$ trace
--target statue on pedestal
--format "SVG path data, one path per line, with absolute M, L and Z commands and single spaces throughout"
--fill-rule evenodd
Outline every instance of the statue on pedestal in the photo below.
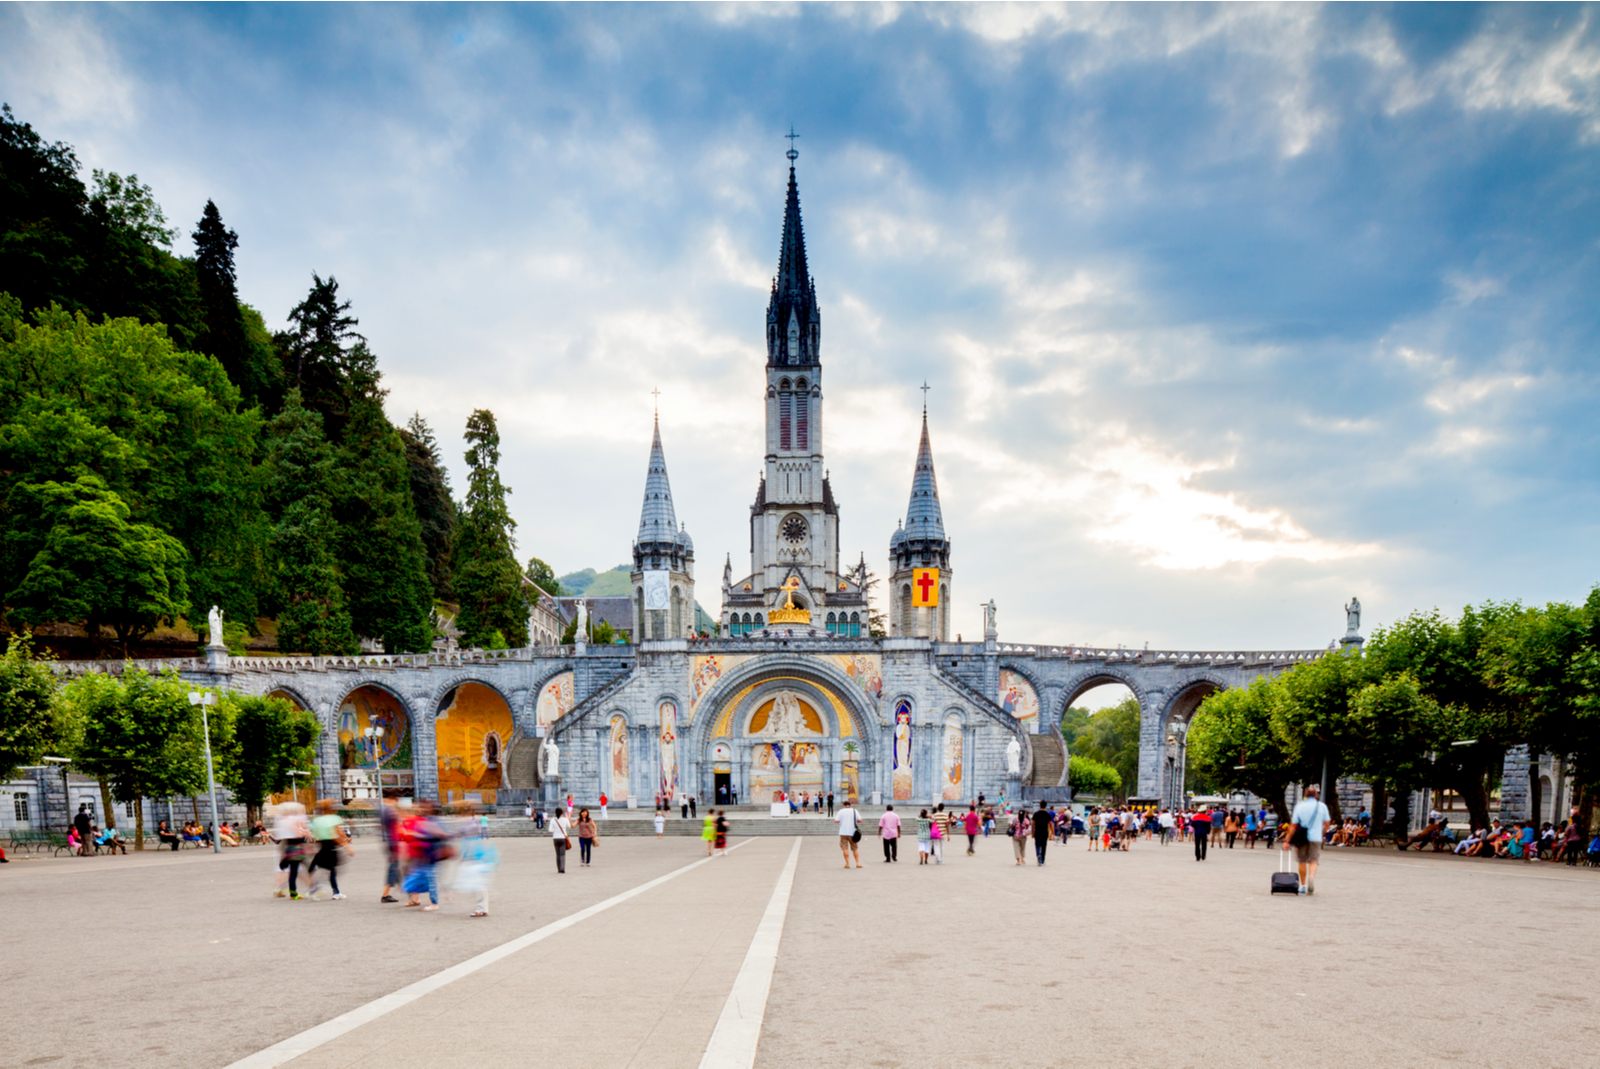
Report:
M 988 603 L 982 606 L 984 611 L 985 638 L 993 637 L 997 634 L 996 615 L 997 608 L 995 601 L 991 598 Z
M 1353 637 L 1359 634 L 1360 626 L 1361 605 L 1358 598 L 1353 596 L 1350 603 L 1345 606 L 1347 617 L 1347 637 Z
M 1009 775 L 1016 776 L 1021 774 L 1021 745 L 1016 737 L 1012 736 L 1006 747 L 1007 770 Z
M 559 765 L 560 749 L 553 737 L 547 737 L 544 743 L 545 765 L 544 778 L 548 780 L 559 780 L 560 776 Z
M 224 636 L 223 613 L 217 605 L 212 605 L 208 615 L 208 627 L 209 631 L 208 646 L 216 648 L 225 648 Z

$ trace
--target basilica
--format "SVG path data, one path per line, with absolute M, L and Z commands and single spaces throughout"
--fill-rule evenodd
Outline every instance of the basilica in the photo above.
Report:
M 627 608 L 607 613 L 628 635 L 623 644 L 590 644 L 579 626 L 573 645 L 541 644 L 516 650 L 338 657 L 234 657 L 221 645 L 178 667 L 190 682 L 282 697 L 314 713 L 323 725 L 317 787 L 321 795 L 354 802 L 380 795 L 499 805 L 563 799 L 649 807 L 663 795 L 759 806 L 806 794 L 917 806 L 998 798 L 1063 799 L 1070 795 L 1070 763 L 1057 725 L 1064 710 L 1086 691 L 1105 682 L 1126 684 L 1141 707 L 1137 798 L 1173 801 L 1182 796 L 1186 724 L 1206 695 L 1320 656 L 1323 651 L 1195 652 L 1108 649 L 1000 641 L 995 601 L 988 597 L 982 639 L 951 642 L 952 548 L 942 513 L 926 411 L 914 455 L 905 516 L 886 538 L 886 628 L 871 627 L 867 561 L 840 562 L 840 511 L 824 454 L 823 336 L 817 286 L 810 273 L 792 151 L 779 256 L 766 313 L 763 467 L 750 507 L 749 568 L 724 560 L 716 635 L 696 634 L 695 546 L 674 505 L 659 418 L 651 442 Z M 72 671 L 122 670 L 119 664 L 73 666 Z

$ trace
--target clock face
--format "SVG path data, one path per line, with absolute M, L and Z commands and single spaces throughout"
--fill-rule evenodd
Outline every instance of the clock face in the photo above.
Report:
M 805 520 L 797 515 L 793 515 L 784 520 L 781 529 L 782 537 L 791 544 L 799 544 L 805 541 L 808 533 L 808 526 Z

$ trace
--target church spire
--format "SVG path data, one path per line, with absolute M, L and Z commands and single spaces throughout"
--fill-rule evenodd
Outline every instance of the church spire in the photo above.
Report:
M 784 222 L 778 269 L 773 281 L 767 319 L 769 365 L 814 365 L 819 363 L 820 321 L 816 301 L 814 282 L 809 273 L 794 161 L 798 154 L 791 142 L 789 153 L 790 166 Z
M 656 543 L 672 543 L 678 540 L 678 529 L 659 428 L 659 415 L 655 420 L 654 432 L 637 542 L 641 545 Z
M 927 412 L 924 408 L 921 436 L 906 517 L 905 532 L 906 538 L 944 541 L 945 537 L 930 441 Z

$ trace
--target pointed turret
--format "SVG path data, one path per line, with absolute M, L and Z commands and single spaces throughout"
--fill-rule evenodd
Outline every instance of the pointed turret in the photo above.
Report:
M 924 410 L 922 429 L 905 526 L 905 538 L 942 541 L 945 537 L 930 441 L 927 414 Z
M 673 543 L 677 541 L 678 525 L 675 514 L 657 417 L 655 427 L 637 541 L 641 545 L 649 543 Z
M 814 282 L 809 273 L 796 176 L 792 156 L 778 271 L 773 281 L 767 319 L 769 365 L 807 366 L 820 363 L 820 318 L 817 306 Z

